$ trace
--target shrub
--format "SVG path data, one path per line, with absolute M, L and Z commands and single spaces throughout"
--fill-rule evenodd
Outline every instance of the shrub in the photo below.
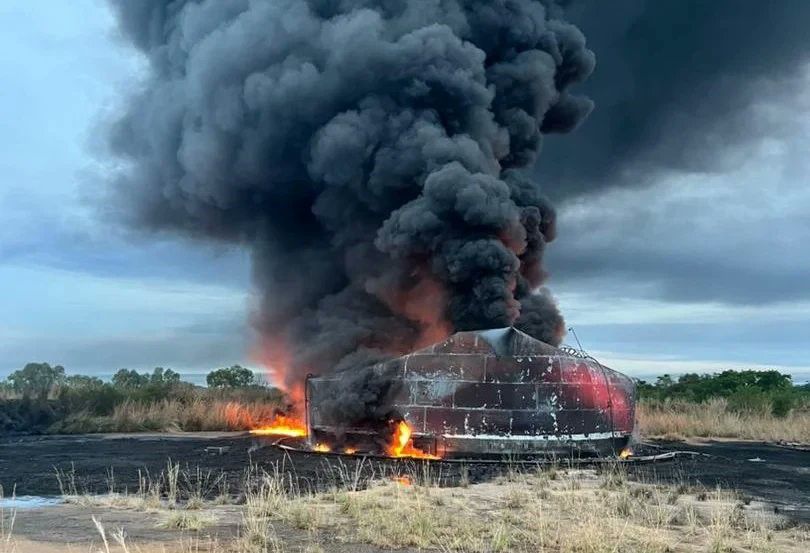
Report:
M 716 397 L 729 397 L 735 394 L 751 390 L 766 393 L 789 390 L 793 387 L 790 376 L 774 370 L 751 370 L 739 371 L 727 370 L 720 373 L 699 375 L 694 373 L 689 373 L 679 376 L 676 382 L 670 375 L 664 375 L 658 378 L 655 384 L 649 384 L 645 382 L 639 382 L 639 394 L 643 397 L 648 397 L 656 399 L 680 399 L 689 401 L 700 402 Z
M 254 373 L 251 370 L 239 365 L 235 365 L 230 367 L 218 369 L 208 374 L 205 380 L 210 388 L 244 388 L 254 385 L 256 381 Z
M 82 376 L 72 376 L 67 378 L 65 383 L 59 390 L 57 397 L 61 410 L 70 413 L 85 411 L 89 414 L 98 416 L 111 414 L 115 406 L 123 401 L 125 397 L 124 392 L 111 384 L 105 383 L 97 378 Z
M 26 396 L 21 399 L 11 399 L 0 402 L 0 433 L 36 433 L 45 431 L 60 416 L 48 402 L 32 400 Z
M 64 381 L 65 375 L 65 371 L 63 367 L 58 365 L 52 367 L 47 363 L 28 363 L 20 370 L 14 372 L 8 377 L 8 381 L 11 385 L 12 389 L 26 398 L 33 397 L 41 401 L 45 401 L 54 387 Z
M 771 396 L 756 389 L 744 389 L 735 392 L 727 397 L 727 405 L 729 410 L 740 413 L 751 412 L 768 413 L 771 409 Z
M 113 386 L 125 395 L 130 401 L 155 402 L 169 399 L 172 393 L 185 384 L 181 382 L 179 374 L 172 370 L 156 367 L 151 374 L 145 373 L 141 374 L 134 370 L 122 369 L 115 373 L 112 380 Z
M 785 418 L 793 409 L 797 401 L 796 395 L 791 392 L 782 392 L 773 395 L 771 409 L 773 415 L 780 418 Z
M 728 370 L 717 374 L 683 374 L 676 381 L 669 375 L 660 376 L 653 385 L 643 381 L 638 382 L 637 392 L 640 399 L 645 400 L 664 401 L 668 400 L 704 403 L 718 398 L 727 400 L 727 406 L 730 411 L 738 413 L 755 412 L 782 417 L 787 416 L 792 409 L 804 402 L 810 402 L 810 389 L 806 386 L 793 386 L 790 375 L 782 374 L 774 370 L 755 370 L 737 371 Z

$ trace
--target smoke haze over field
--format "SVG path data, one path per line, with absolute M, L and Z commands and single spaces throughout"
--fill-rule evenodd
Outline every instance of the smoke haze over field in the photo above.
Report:
M 438 340 L 454 330 L 501 327 L 516 323 L 546 342 L 559 343 L 564 331 L 562 318 L 547 290 L 534 294 L 547 278 L 541 263 L 546 244 L 555 238 L 555 213 L 536 184 L 518 171 L 533 165 L 545 134 L 569 132 L 591 111 L 592 102 L 571 89 L 590 75 L 596 61 L 579 30 L 549 14 L 541 3 L 533 0 L 408 2 L 404 0 L 279 1 L 118 1 L 113 2 L 123 34 L 148 57 L 151 75 L 110 131 L 111 150 L 126 162 L 114 185 L 114 212 L 140 228 L 166 229 L 200 238 L 245 243 L 252 252 L 254 280 L 262 296 L 255 317 L 267 363 L 291 367 L 288 384 L 299 382 L 304 374 L 407 350 Z

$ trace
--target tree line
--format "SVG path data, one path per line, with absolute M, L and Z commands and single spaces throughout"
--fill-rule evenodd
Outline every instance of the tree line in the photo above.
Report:
M 18 432 L 52 428 L 54 423 L 80 414 L 87 417 L 102 417 L 111 415 L 116 408 L 128 402 L 146 405 L 169 401 L 189 404 L 200 399 L 220 400 L 224 401 L 281 403 L 283 394 L 278 390 L 262 383 L 250 369 L 237 365 L 212 370 L 206 377 L 207 388 L 183 381 L 180 374 L 170 369 L 158 367 L 149 372 L 119 369 L 108 382 L 92 375 L 67 375 L 63 366 L 44 363 L 28 363 L 21 369 L 13 372 L 4 380 L 0 381 L 0 432 Z
M 28 363 L 20 370 L 14 371 L 4 381 L 0 381 L 0 391 L 7 395 L 14 394 L 25 399 L 47 400 L 51 395 L 69 390 L 91 390 L 98 391 L 105 387 L 123 392 L 154 398 L 163 395 L 178 387 L 191 384 L 181 381 L 180 373 L 158 366 L 150 373 L 140 373 L 134 370 L 121 369 L 116 372 L 109 383 L 97 377 L 84 375 L 66 375 L 64 367 L 60 365 L 51 366 L 47 363 Z M 253 371 L 239 365 L 235 365 L 211 371 L 206 377 L 208 387 L 218 389 L 256 387 L 260 385 Z
M 791 376 L 775 370 L 747 370 L 741 371 L 728 370 L 713 374 L 703 374 L 689 373 L 681 375 L 676 379 L 667 374 L 660 376 L 652 383 L 641 380 L 637 381 L 637 388 L 639 399 L 658 402 L 673 401 L 681 401 L 701 403 L 717 398 L 726 399 L 730 409 L 739 411 L 752 410 L 768 410 L 775 416 L 783 417 L 800 404 L 805 405 L 810 403 L 810 385 L 794 385 Z

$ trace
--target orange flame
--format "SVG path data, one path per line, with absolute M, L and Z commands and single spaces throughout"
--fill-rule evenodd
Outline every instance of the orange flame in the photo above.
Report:
M 283 415 L 276 415 L 268 424 L 264 424 L 255 428 L 250 430 L 250 434 L 259 435 L 282 436 L 295 437 L 307 437 L 307 426 L 301 421 L 295 418 Z
M 320 453 L 326 453 L 331 452 L 331 448 L 328 444 L 319 443 L 314 446 L 313 451 Z
M 356 448 L 350 447 L 348 447 L 344 449 L 343 452 L 348 455 L 352 455 L 356 454 L 358 450 Z
M 408 487 L 412 485 L 412 481 L 410 477 L 406 475 L 399 475 L 401 476 L 396 476 L 392 479 L 399 485 Z
M 307 373 L 303 370 L 294 370 L 291 361 L 291 357 L 283 340 L 276 337 L 265 336 L 255 347 L 252 357 L 266 368 L 268 381 L 274 386 L 284 392 L 296 412 L 300 412 L 304 402 L 304 385 L 305 379 L 303 375 Z
M 269 337 L 264 337 L 253 353 L 253 357 L 267 368 L 269 382 L 286 394 L 287 399 L 290 403 L 285 414 L 274 414 L 269 417 L 264 412 L 254 413 L 243 407 L 232 409 L 233 413 L 229 415 L 229 421 L 233 418 L 237 419 L 242 427 L 249 428 L 251 434 L 264 436 L 306 437 L 308 433 L 306 425 L 303 421 L 301 415 L 304 402 L 304 384 L 302 379 L 298 378 L 290 369 L 289 355 L 283 341 L 277 338 Z
M 388 447 L 387 452 L 389 456 L 400 458 L 437 459 L 440 457 L 425 452 L 413 446 L 411 442 L 412 428 L 404 421 L 400 421 L 396 426 L 392 440 Z
M 629 448 L 625 448 L 619 453 L 619 458 L 623 460 L 627 459 L 633 456 L 633 451 Z

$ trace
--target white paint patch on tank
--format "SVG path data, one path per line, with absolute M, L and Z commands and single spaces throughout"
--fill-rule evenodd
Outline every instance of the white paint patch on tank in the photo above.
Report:
M 607 439 L 623 435 L 622 433 L 600 432 L 595 432 L 588 434 L 567 434 L 558 436 L 554 435 L 502 435 L 480 434 L 471 435 L 445 434 L 441 436 L 446 439 L 463 440 L 481 440 L 504 441 L 523 441 L 534 440 L 563 441 L 583 441 Z

